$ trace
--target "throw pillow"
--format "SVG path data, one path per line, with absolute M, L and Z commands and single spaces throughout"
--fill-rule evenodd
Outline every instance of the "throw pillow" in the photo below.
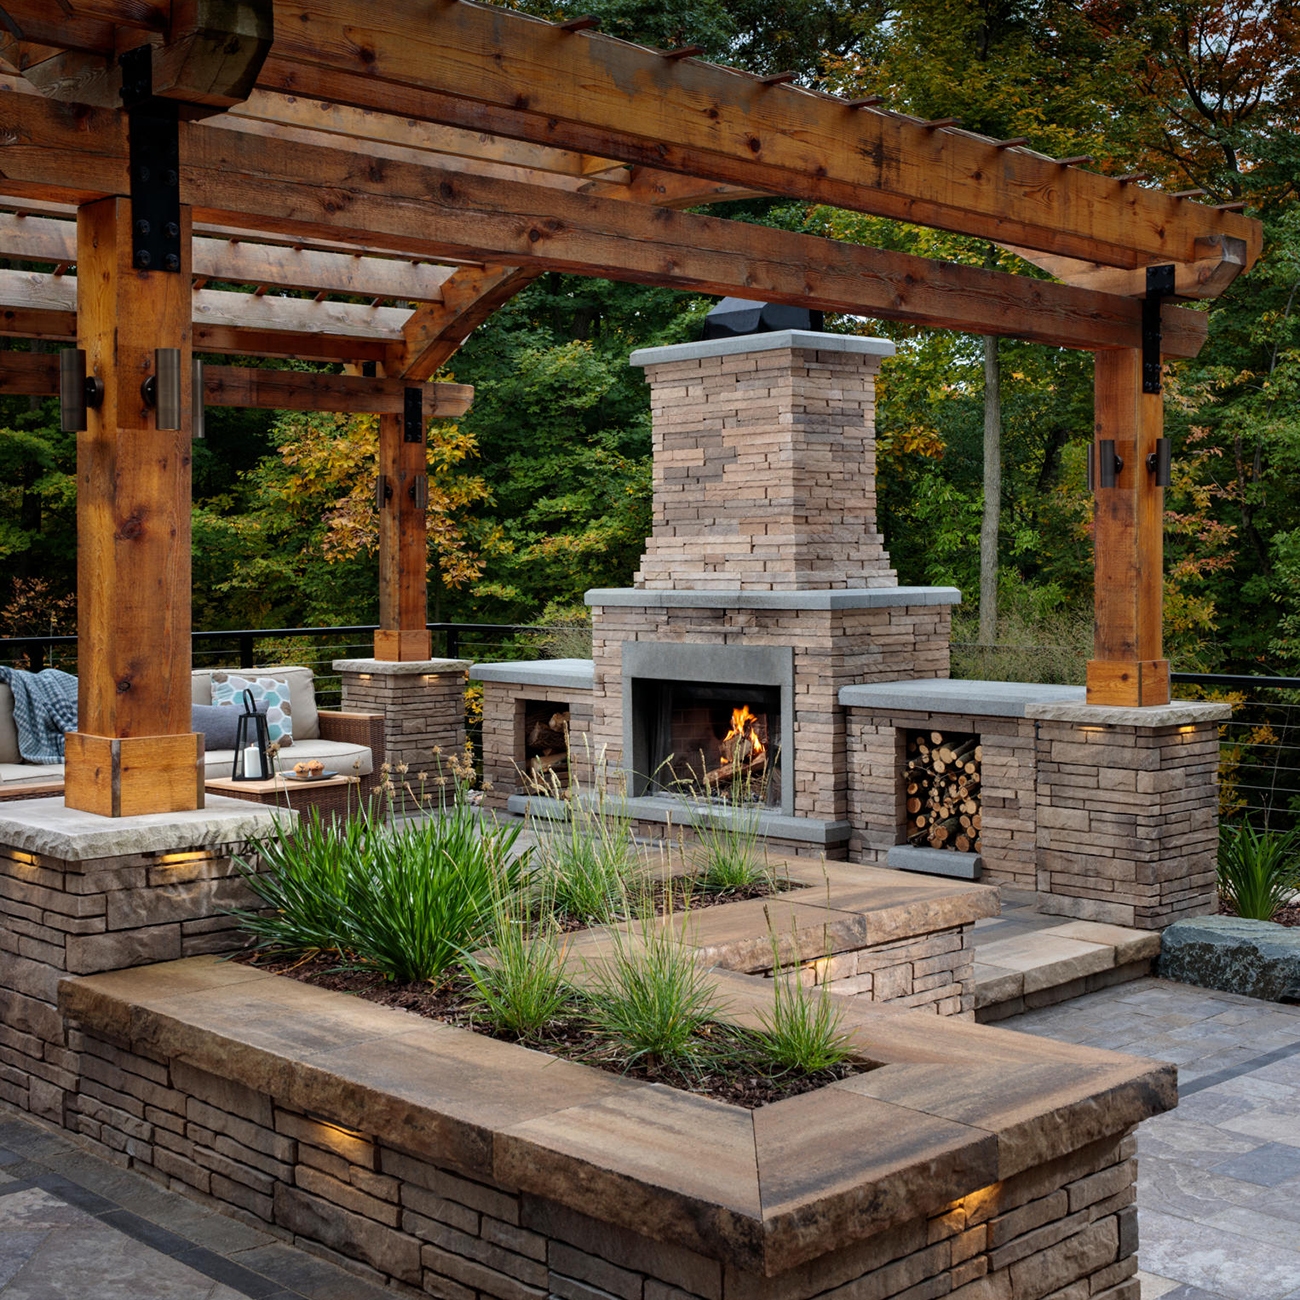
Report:
M 204 733 L 206 753 L 235 749 L 238 720 L 244 708 L 232 708 L 227 705 L 192 705 L 192 730 Z M 257 704 L 257 712 L 266 713 L 266 703 Z
M 243 691 L 250 690 L 259 713 L 264 703 L 270 742 L 284 748 L 292 745 L 293 735 L 289 685 L 285 680 L 266 677 L 248 678 L 235 673 L 216 671 L 212 675 L 212 702 L 216 706 L 245 708 Z

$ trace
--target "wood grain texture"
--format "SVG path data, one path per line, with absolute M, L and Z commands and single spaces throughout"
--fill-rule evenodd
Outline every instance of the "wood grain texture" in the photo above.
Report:
M 747 224 L 477 176 L 460 176 L 455 170 L 373 159 L 344 150 L 312 148 L 197 125 L 182 130 L 182 192 L 203 220 L 223 225 L 243 224 L 291 236 L 387 243 L 416 256 L 448 256 L 604 276 L 697 291 L 753 297 L 1084 349 L 1134 347 L 1140 344 L 1140 303 L 1116 296 Z M 61 106 L 17 95 L 0 97 L 0 189 L 13 193 L 35 190 L 52 199 L 74 187 L 117 188 L 122 180 L 126 144 L 117 114 L 89 112 L 75 123 L 60 115 Z M 1171 307 L 1166 313 L 1165 347 L 1168 355 L 1195 355 L 1206 330 L 1203 314 Z
M 120 738 L 73 732 L 66 737 L 65 806 L 111 818 L 191 810 L 204 807 L 204 737 L 198 733 Z
M 1253 262 L 1262 244 L 1259 223 L 1056 163 L 1024 149 L 1008 149 L 960 131 L 935 129 L 881 110 L 858 110 L 793 86 L 767 86 L 743 73 L 690 59 L 674 60 L 595 32 L 569 33 L 538 20 L 489 6 L 398 0 L 377 7 L 360 0 L 281 0 L 276 6 L 277 39 L 258 86 L 425 119 L 730 183 L 1126 267 L 1157 261 L 1191 261 L 1196 237 L 1225 232 L 1248 241 Z
M 81 209 L 78 219 L 78 261 L 81 277 L 77 344 L 86 351 L 88 371 L 105 385 L 102 405 L 88 414 L 88 429 L 77 437 L 78 549 L 79 733 L 112 739 L 190 735 L 190 523 L 191 455 L 190 439 L 189 212 L 183 208 L 182 273 L 138 272 L 131 265 L 130 202 L 112 197 Z M 154 349 L 173 346 L 181 351 L 181 431 L 160 431 L 141 394 L 141 383 L 154 373 Z M 86 785 L 73 771 L 86 750 L 72 750 L 67 768 L 70 803 Z M 173 783 L 157 778 L 159 812 L 174 807 Z
M 1163 430 L 1162 395 L 1143 393 L 1141 353 L 1134 351 L 1097 353 L 1095 376 L 1095 439 L 1112 439 L 1123 464 L 1114 488 L 1097 487 L 1095 517 L 1094 659 L 1088 669 L 1088 702 L 1116 704 L 1115 692 L 1132 694 L 1131 703 L 1164 703 L 1168 701 L 1168 668 L 1163 668 L 1163 699 L 1158 699 L 1162 677 L 1159 670 L 1138 671 L 1137 664 L 1162 664 L 1163 538 L 1163 493 L 1145 464 Z
M 376 659 L 428 659 L 431 639 L 427 630 L 427 533 L 426 510 L 417 508 L 411 491 L 418 475 L 428 474 L 426 444 L 405 442 L 402 416 L 390 414 L 380 417 L 379 467 L 393 493 L 379 512 L 379 578 L 380 632 L 375 641 Z

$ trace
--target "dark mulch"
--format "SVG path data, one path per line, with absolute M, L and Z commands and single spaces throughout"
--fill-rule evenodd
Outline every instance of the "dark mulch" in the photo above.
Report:
M 497 1030 L 474 1015 L 470 984 L 460 977 L 437 987 L 426 983 L 396 985 L 374 972 L 340 969 L 338 954 L 316 955 L 306 958 L 244 953 L 233 959 L 322 988 L 346 993 L 383 1005 L 459 1026 L 631 1078 L 666 1085 L 750 1109 L 803 1094 L 874 1067 L 867 1061 L 849 1061 L 815 1074 L 766 1073 L 745 1050 L 743 1035 L 729 1027 L 714 1025 L 699 1044 L 698 1059 L 686 1066 L 643 1059 L 630 1063 L 581 1017 L 554 1021 L 535 1039 Z
M 662 915 L 668 910 L 675 914 L 686 910 L 697 911 L 728 903 L 766 898 L 789 891 L 811 888 L 807 884 L 780 877 L 759 880 L 749 885 L 721 890 L 711 890 L 701 885 L 698 879 L 676 877 L 666 880 L 655 880 L 649 890 L 649 900 L 655 912 Z M 567 915 L 561 919 L 559 927 L 562 932 L 569 933 L 588 928 L 590 923 L 588 919 Z
M 1292 903 L 1279 910 L 1272 919 L 1274 923 L 1291 928 L 1300 927 L 1300 903 Z M 1232 916 L 1237 914 L 1234 908 L 1220 897 L 1218 910 L 1218 914 Z

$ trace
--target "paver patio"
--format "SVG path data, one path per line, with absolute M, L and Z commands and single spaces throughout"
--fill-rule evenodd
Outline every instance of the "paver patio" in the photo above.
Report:
M 1145 979 L 1002 1021 L 1005 1028 L 1172 1061 L 1179 1066 L 1180 1104 L 1176 1110 L 1143 1123 L 1139 1130 L 1139 1255 L 1144 1300 L 1292 1300 L 1300 1299 L 1300 1009 L 1155 979 Z

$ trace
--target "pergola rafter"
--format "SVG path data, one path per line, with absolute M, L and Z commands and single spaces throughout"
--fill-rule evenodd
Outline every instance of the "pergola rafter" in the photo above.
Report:
M 82 807 L 121 812 L 160 770 L 168 808 L 195 797 L 176 769 L 190 753 L 172 691 L 184 652 L 177 628 L 188 553 L 186 441 L 168 436 L 163 459 L 140 454 L 155 417 L 133 397 L 157 347 L 302 358 L 347 363 L 344 376 L 207 367 L 207 401 L 378 413 L 380 418 L 381 658 L 427 657 L 423 418 L 466 409 L 464 387 L 427 383 L 480 322 L 543 271 L 554 270 L 781 302 L 1092 351 L 1097 354 L 1097 456 L 1104 475 L 1097 508 L 1097 655 L 1089 667 L 1089 700 L 1140 705 L 1168 700 L 1168 666 L 1160 651 L 1161 490 L 1147 464 L 1161 434 L 1158 359 L 1197 354 L 1207 319 L 1178 300 L 1214 297 L 1258 257 L 1262 228 L 1253 220 L 957 129 L 759 77 L 465 0 L 62 0 L 4 0 L 0 93 L 0 253 L 51 267 L 48 272 L 0 272 L 0 334 L 78 340 L 110 396 L 80 438 L 81 634 L 87 645 L 81 733 L 69 749 L 69 797 Z M 1055 278 L 1002 274 L 679 210 L 752 195 L 778 195 L 929 225 L 1001 243 Z M 175 272 L 130 265 L 133 121 L 124 97 L 165 124 L 175 104 L 176 186 L 186 235 Z M 0 390 L 44 393 L 54 378 L 49 354 L 12 354 L 0 368 Z M 98 592 L 129 564 L 137 581 L 121 609 Z M 144 650 L 169 646 L 166 673 L 153 670 Z M 114 349 L 112 322 L 124 310 L 134 315 Z

